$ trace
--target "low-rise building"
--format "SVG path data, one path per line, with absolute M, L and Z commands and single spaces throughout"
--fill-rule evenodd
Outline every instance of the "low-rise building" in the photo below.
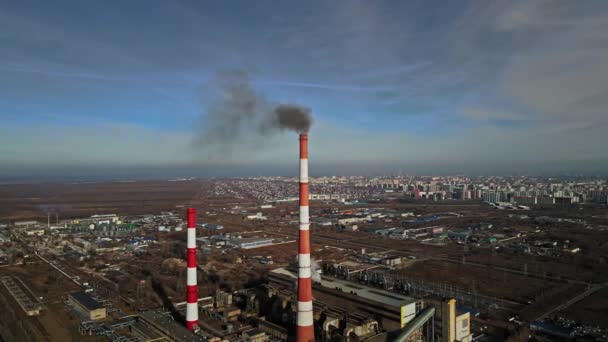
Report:
M 272 245 L 274 239 L 270 238 L 250 237 L 252 238 L 234 238 L 229 240 L 227 243 L 233 247 L 245 249 L 250 249 L 255 248 Z
M 265 215 L 264 217 L 262 212 L 259 212 L 253 215 L 250 215 L 246 216 L 247 219 L 252 220 L 266 220 L 267 218 Z
M 77 292 L 69 294 L 68 299 L 69 303 L 73 306 L 75 310 L 90 320 L 100 320 L 105 319 L 107 314 L 106 309 L 103 305 L 93 298 L 88 294 L 84 292 Z

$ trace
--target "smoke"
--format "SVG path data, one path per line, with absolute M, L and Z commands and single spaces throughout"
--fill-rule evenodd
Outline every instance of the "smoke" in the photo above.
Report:
M 314 258 L 311 258 L 311 277 L 314 282 L 321 282 L 321 270 L 319 265 Z
M 321 282 L 321 274 L 322 274 L 320 265 L 318 263 L 315 259 L 316 258 L 311 258 L 311 279 L 315 282 Z M 295 259 L 296 263 L 297 266 L 298 262 L 299 255 L 296 255 Z
M 283 129 L 288 129 L 300 133 L 307 133 L 312 125 L 313 121 L 309 108 L 295 105 L 282 104 L 275 107 L 273 113 L 273 121 L 276 125 L 276 127 Z
M 73 208 L 69 205 L 65 204 L 40 204 L 35 206 L 37 207 L 37 208 L 46 214 L 53 213 L 59 213 L 63 211 L 67 211 L 72 209 Z
M 299 133 L 307 133 L 313 122 L 310 109 L 299 105 L 274 103 L 268 100 L 262 92 L 255 88 L 246 73 L 236 71 L 219 73 L 204 87 L 203 98 L 206 107 L 201 116 L 201 126 L 195 137 L 194 144 L 196 148 L 202 148 L 213 156 L 220 152 L 224 154 L 236 148 L 258 147 L 271 137 L 281 131 L 287 130 Z

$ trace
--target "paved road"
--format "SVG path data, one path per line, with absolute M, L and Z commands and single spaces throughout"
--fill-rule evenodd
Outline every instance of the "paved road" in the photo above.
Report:
M 537 318 L 537 320 L 543 320 L 545 319 L 555 312 L 563 310 L 576 303 L 580 301 L 597 291 L 607 286 L 608 286 L 608 283 L 601 284 L 592 286 L 585 291 L 554 308 L 549 310 Z

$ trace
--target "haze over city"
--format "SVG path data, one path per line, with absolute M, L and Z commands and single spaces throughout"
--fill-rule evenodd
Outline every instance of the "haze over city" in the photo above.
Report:
M 351 173 L 423 172 L 437 174 L 450 172 L 489 173 L 602 173 L 608 165 L 603 133 L 607 128 L 608 68 L 608 4 L 604 1 L 509 1 L 501 2 L 367 1 L 294 3 L 265 1 L 229 3 L 188 1 L 137 1 L 125 3 L 68 1 L 48 2 L 19 1 L 0 4 L 0 151 L 1 177 L 33 179 L 71 174 L 82 177 L 113 173 L 118 177 L 193 175 L 220 175 L 295 174 L 290 153 L 298 141 L 285 131 L 258 138 L 251 133 L 251 120 L 236 122 L 229 146 L 201 145 L 198 136 L 214 132 L 213 109 L 223 95 L 217 80 L 227 75 L 236 75 L 269 103 L 291 103 L 310 108 L 316 120 L 310 134 L 318 173 Z
M 0 2 L 0 341 L 217 342 L 545 342 L 608 341 L 608 156 L 605 139 L 608 123 L 608 0 L 540 0 L 490 1 L 388 0 L 294 1 L 25 0 Z

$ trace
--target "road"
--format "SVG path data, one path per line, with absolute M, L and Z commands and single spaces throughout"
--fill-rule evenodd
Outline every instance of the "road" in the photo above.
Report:
M 84 286 L 79 281 L 58 267 L 53 263 L 49 261 L 43 257 L 36 251 L 34 252 L 36 256 L 58 271 L 73 282 L 79 286 Z
M 585 291 L 574 297 L 568 300 L 554 308 L 549 310 L 537 318 L 537 320 L 544 320 L 555 312 L 566 309 L 570 306 L 580 301 L 599 290 L 607 286 L 608 286 L 608 282 L 601 284 L 592 286 Z

